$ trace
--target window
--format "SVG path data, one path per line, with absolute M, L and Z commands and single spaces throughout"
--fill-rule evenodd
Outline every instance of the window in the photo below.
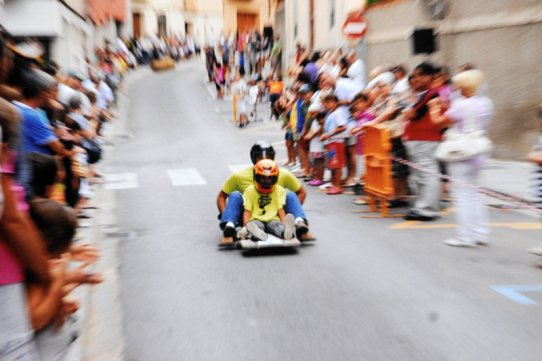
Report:
M 294 39 L 297 38 L 298 32 L 298 1 L 294 1 L 293 4 L 294 8 L 293 8 L 294 26 Z
M 336 0 L 330 0 L 330 29 L 334 27 L 336 22 Z

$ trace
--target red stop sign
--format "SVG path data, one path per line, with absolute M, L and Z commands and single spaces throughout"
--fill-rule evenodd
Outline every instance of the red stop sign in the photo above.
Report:
M 357 14 L 348 17 L 345 21 L 342 28 L 344 36 L 351 40 L 359 40 L 364 37 L 368 30 L 368 23 L 366 19 L 361 15 Z

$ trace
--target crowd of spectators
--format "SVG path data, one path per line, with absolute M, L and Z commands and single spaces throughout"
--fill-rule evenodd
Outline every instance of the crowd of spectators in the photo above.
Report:
M 35 40 L 17 44 L 3 28 L 0 35 L 0 123 L 2 135 L 1 162 L 2 196 L 0 226 L 0 360 L 60 360 L 79 331 L 71 328 L 73 315 L 80 305 L 71 292 L 80 285 L 101 283 L 103 277 L 93 271 L 93 264 L 99 259 L 100 251 L 80 238 L 80 229 L 88 226 L 87 220 L 91 215 L 90 209 L 100 206 L 93 201 L 93 184 L 99 183 L 101 176 L 95 167 L 102 157 L 103 125 L 113 120 L 111 109 L 115 104 L 124 73 L 137 65 L 131 52 L 120 46 L 106 43 L 103 48 L 96 49 L 96 62 L 87 60 L 81 68 L 63 73 L 55 63 L 42 61 L 43 50 Z
M 367 127 L 379 124 L 387 128 L 391 143 L 392 169 L 394 194 L 388 199 L 389 207 L 406 207 L 405 220 L 432 221 L 439 217 L 443 198 L 447 200 L 449 191 L 456 202 L 459 230 L 456 236 L 445 242 L 452 246 L 474 246 L 487 244 L 489 231 L 487 210 L 483 206 L 477 192 L 461 186 L 462 182 L 476 184 L 478 174 L 486 158 L 483 154 L 467 161 L 450 163 L 440 162 L 435 158 L 435 151 L 448 128 L 461 131 L 466 118 L 474 117 L 476 124 L 483 132 L 487 132 L 494 113 L 493 103 L 487 96 L 487 86 L 482 73 L 471 64 L 465 64 L 454 71 L 453 78 L 448 68 L 427 62 L 423 62 L 410 71 L 402 64 L 380 66 L 367 72 L 364 62 L 353 52 L 344 53 L 340 50 L 310 52 L 298 45 L 294 57 L 295 65 L 287 69 L 287 80 L 282 82 L 280 70 L 274 68 L 268 52 L 261 66 L 249 67 L 250 71 L 234 62 L 226 63 L 229 71 L 235 72 L 235 80 L 232 84 L 232 91 L 237 97 L 237 109 L 241 108 L 240 125 L 246 124 L 243 118 L 244 106 L 239 101 L 254 82 L 263 80 L 260 92 L 262 99 L 268 97 L 271 105 L 271 117 L 282 122 L 288 159 L 283 165 L 291 168 L 299 178 L 305 180 L 309 186 L 319 187 L 329 195 L 341 195 L 346 187 L 364 188 L 364 139 Z M 437 172 L 448 173 L 456 180 L 451 187 L 437 176 Z M 410 167 L 397 159 L 410 160 L 420 167 Z M 357 204 L 368 204 L 363 196 L 353 201 Z M 324 179 L 326 167 L 330 172 L 330 179 Z M 270 69 L 264 76 L 260 75 L 259 70 Z

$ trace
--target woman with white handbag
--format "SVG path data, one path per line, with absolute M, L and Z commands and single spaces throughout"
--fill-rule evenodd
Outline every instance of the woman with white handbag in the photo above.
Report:
M 434 123 L 449 127 L 442 142 L 437 149 L 435 155 L 438 159 L 447 163 L 449 174 L 452 178 L 451 187 L 458 230 L 457 235 L 453 238 L 448 239 L 444 242 L 450 246 L 463 247 L 474 247 L 478 245 L 487 245 L 490 232 L 487 207 L 485 208 L 481 195 L 475 188 L 480 171 L 491 150 L 491 142 L 486 135 L 494 115 L 494 104 L 488 97 L 477 94 L 478 87 L 484 83 L 484 75 L 478 70 L 468 70 L 458 74 L 452 79 L 454 87 L 460 91 L 461 97 L 453 101 L 449 109 L 443 113 L 442 105 L 438 97 L 429 102 L 431 119 Z

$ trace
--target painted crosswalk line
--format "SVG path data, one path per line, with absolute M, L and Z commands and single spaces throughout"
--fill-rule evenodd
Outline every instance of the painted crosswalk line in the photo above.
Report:
M 108 174 L 104 175 L 104 188 L 108 190 L 117 190 L 132 189 L 139 188 L 139 184 L 138 177 L 136 173 L 120 173 L 118 174 Z
M 509 299 L 517 303 L 525 305 L 537 305 L 538 303 L 534 300 L 524 295 L 524 293 L 538 293 L 542 292 L 542 284 L 536 284 L 534 285 L 506 285 L 492 286 L 491 288 Z
M 183 168 L 179 169 L 173 169 L 167 170 L 167 173 L 173 186 L 179 186 L 200 185 L 204 185 L 208 183 L 205 180 L 201 175 L 196 168 Z

